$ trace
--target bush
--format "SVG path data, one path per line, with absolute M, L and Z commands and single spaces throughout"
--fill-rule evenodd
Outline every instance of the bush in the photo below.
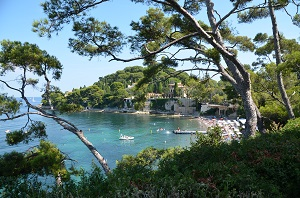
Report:
M 269 119 L 265 119 L 265 122 L 264 120 L 267 129 L 270 129 L 272 124 L 274 122 L 279 125 L 284 125 L 286 124 L 288 119 L 288 115 L 284 107 L 280 105 L 273 103 L 260 108 L 260 111 L 263 116 Z
M 150 106 L 151 110 L 155 110 L 164 111 L 166 110 L 165 107 L 166 102 L 170 100 L 168 99 L 156 99 L 151 101 L 151 105 Z
M 297 119 L 289 120 L 287 124 L 283 127 L 282 132 L 291 133 L 300 133 L 300 118 L 295 118 Z
M 77 197 L 300 197 L 300 118 L 289 121 L 285 127 L 281 130 L 267 134 L 259 135 L 255 138 L 227 143 L 216 141 L 219 137 L 219 129 L 212 130 L 212 134 L 205 137 L 199 136 L 200 138 L 189 148 L 156 149 L 151 147 L 144 150 L 135 156 L 125 156 L 118 164 L 111 174 L 106 177 L 103 176 L 99 168 L 95 167 L 93 173 L 82 175 L 80 182 L 74 182 L 74 180 L 67 182 L 61 187 L 54 187 L 46 193 L 43 190 L 40 197 L 46 196 Z M 30 193 L 26 194 L 30 197 Z

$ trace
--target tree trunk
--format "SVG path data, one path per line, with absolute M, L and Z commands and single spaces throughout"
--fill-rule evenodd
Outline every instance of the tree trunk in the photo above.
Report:
M 212 34 L 208 34 L 199 24 L 197 20 L 187 11 L 179 5 L 176 1 L 172 0 L 168 0 L 168 3 L 188 20 L 189 20 L 195 29 L 203 39 L 204 39 L 214 48 L 221 54 L 227 65 L 230 72 L 229 74 L 224 67 L 220 64 L 217 65 L 220 72 L 225 78 L 229 80 L 236 90 L 241 96 L 243 100 L 244 106 L 246 113 L 246 125 L 245 134 L 247 137 L 252 136 L 256 133 L 257 119 L 257 108 L 252 98 L 251 91 L 251 84 L 250 75 L 239 61 L 234 54 L 229 51 L 224 44 L 222 37 L 216 25 L 217 24 L 214 15 L 214 3 L 210 0 L 206 0 L 205 2 L 207 9 L 207 14 L 210 24 L 212 28 Z
M 92 143 L 88 141 L 86 137 L 84 136 L 82 131 L 80 130 L 75 133 L 78 137 L 87 147 L 96 158 L 101 165 L 103 169 L 104 170 L 106 175 L 109 173 L 110 173 L 110 169 L 106 161 L 103 157 L 92 144 Z
M 246 119 L 245 130 L 243 133 L 245 136 L 247 138 L 251 136 L 254 136 L 257 129 L 256 130 L 258 120 L 257 119 L 257 115 L 256 111 L 257 109 L 255 104 L 252 98 L 251 90 L 250 89 L 248 90 L 244 89 L 242 85 L 241 88 L 243 89 L 238 92 L 240 93 L 242 98 L 245 111 L 246 115 Z
M 88 141 L 86 137 L 84 135 L 82 130 L 80 130 L 73 124 L 64 119 L 60 118 L 53 114 L 51 114 L 36 106 L 33 106 L 27 99 L 23 94 L 22 97 L 22 98 L 30 108 L 37 110 L 41 116 L 53 119 L 54 120 L 65 129 L 74 134 L 79 138 L 95 157 L 102 167 L 106 175 L 110 173 L 111 172 L 109 167 L 105 159 L 104 158 L 97 150 L 93 145 L 92 143 Z
M 266 133 L 266 130 L 264 126 L 264 118 L 261 114 L 257 106 L 256 107 L 257 121 L 257 125 L 259 132 L 263 134 Z
M 211 27 L 215 36 L 214 38 L 218 44 L 223 47 L 219 51 L 222 55 L 228 68 L 232 75 L 224 71 L 226 70 L 219 65 L 219 69 L 224 72 L 221 73 L 225 78 L 229 80 L 235 89 L 241 96 L 243 101 L 244 109 L 246 113 L 246 122 L 244 135 L 247 137 L 254 136 L 256 132 L 256 128 L 258 120 L 257 113 L 258 109 L 255 104 L 252 97 L 251 90 L 251 82 L 250 75 L 245 69 L 241 63 L 233 56 L 227 56 L 228 53 L 224 44 L 223 39 L 217 27 L 216 28 L 216 23 L 214 15 L 213 2 L 210 0 L 206 0 L 207 12 Z M 264 126 L 260 126 L 261 132 L 264 131 Z M 223 52 L 226 51 L 226 53 Z
M 281 51 L 279 34 L 276 17 L 275 14 L 274 9 L 272 5 L 272 0 L 270 0 L 268 3 L 269 10 L 271 18 L 272 23 L 272 27 L 274 40 L 274 47 L 276 60 L 276 64 L 277 66 L 282 62 L 281 57 Z M 283 82 L 282 73 L 279 69 L 277 72 L 277 79 L 278 87 L 280 91 L 281 97 L 289 116 L 291 119 L 295 118 L 295 116 L 289 99 L 287 95 L 285 87 Z
M 88 141 L 84 134 L 82 130 L 78 130 L 75 126 L 65 120 L 56 118 L 53 118 L 57 123 L 64 127 L 64 129 L 65 129 L 75 134 L 84 144 L 90 151 L 101 165 L 106 175 L 110 173 L 110 169 L 105 159 L 104 158 L 97 150 L 93 145 L 92 143 Z

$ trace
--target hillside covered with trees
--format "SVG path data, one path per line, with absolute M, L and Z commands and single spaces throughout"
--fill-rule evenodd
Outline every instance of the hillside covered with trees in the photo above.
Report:
M 54 109 L 62 111 L 75 111 L 85 109 L 101 109 L 109 107 L 114 108 L 124 108 L 124 99 L 129 98 L 133 99 L 133 108 L 140 111 L 143 107 L 149 93 L 154 93 L 159 95 L 158 99 L 174 97 L 175 98 L 187 97 L 196 100 L 200 103 L 206 103 L 223 104 L 227 102 L 226 87 L 231 85 L 223 81 L 217 81 L 206 77 L 200 79 L 193 75 L 188 75 L 186 72 L 182 73 L 171 68 L 163 70 L 157 73 L 149 82 L 145 83 L 145 74 L 148 70 L 141 66 L 135 66 L 131 67 L 127 67 L 112 74 L 103 77 L 99 77 L 99 81 L 88 87 L 84 86 L 65 93 L 61 92 L 58 88 L 50 93 L 51 103 Z M 50 105 L 45 94 L 42 106 L 46 107 Z M 177 84 L 182 84 L 185 88 L 185 97 L 183 91 L 176 87 Z M 170 97 L 170 84 L 174 84 L 174 92 Z M 241 100 L 238 98 L 233 98 L 235 103 L 236 102 Z
M 147 68 L 140 66 L 132 66 L 103 77 L 99 77 L 99 81 L 90 86 L 85 87 L 75 88 L 71 91 L 64 93 L 57 89 L 51 92 L 50 97 L 53 108 L 62 112 L 73 112 L 87 109 L 124 108 L 124 98 L 133 98 L 132 108 L 138 110 L 142 110 L 148 93 L 154 93 L 162 95 L 158 99 L 170 99 L 167 93 L 169 92 L 169 84 L 181 83 L 185 86 L 186 92 L 186 97 L 190 98 L 200 103 L 207 103 L 224 105 L 232 104 L 236 104 L 240 107 L 238 110 L 238 115 L 243 117 L 245 113 L 243 109 L 241 97 L 236 92 L 230 83 L 222 78 L 217 81 L 212 79 L 204 75 L 201 79 L 192 74 L 183 73 L 172 68 L 165 69 L 159 72 L 150 80 L 147 76 Z M 248 70 L 251 74 L 254 99 L 265 120 L 266 127 L 269 128 L 274 124 L 280 126 L 286 124 L 289 117 L 282 104 L 275 95 L 280 92 L 276 87 L 276 79 L 270 77 L 275 75 L 269 72 L 273 71 L 271 65 L 258 69 L 256 66 L 248 67 Z M 290 73 L 284 76 L 284 82 L 286 82 L 286 89 L 288 93 L 292 93 L 291 101 L 296 117 L 300 115 L 299 108 L 300 102 L 299 98 L 294 97 L 300 88 L 300 85 L 297 73 Z M 50 105 L 45 95 L 44 95 L 44 106 Z M 179 90 L 177 95 L 173 96 L 179 98 L 184 96 Z

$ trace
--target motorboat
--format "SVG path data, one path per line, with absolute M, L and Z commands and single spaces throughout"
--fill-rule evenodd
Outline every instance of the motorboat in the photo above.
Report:
M 119 140 L 132 140 L 135 138 L 133 136 L 129 136 L 121 134 Z

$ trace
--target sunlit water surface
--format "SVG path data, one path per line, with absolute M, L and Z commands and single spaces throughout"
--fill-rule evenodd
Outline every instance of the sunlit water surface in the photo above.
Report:
M 107 160 L 108 164 L 111 168 L 116 168 L 116 160 L 121 160 L 123 155 L 135 155 L 142 150 L 148 147 L 162 148 L 177 147 L 175 146 L 190 147 L 190 142 L 194 140 L 195 136 L 187 134 L 173 134 L 172 131 L 178 128 L 190 130 L 202 130 L 198 119 L 187 117 L 157 116 L 150 115 L 113 113 L 89 112 L 81 112 L 67 115 L 59 115 L 74 124 L 80 129 L 84 131 L 84 134 L 87 138 L 97 149 L 103 156 Z M 45 118 L 37 116 L 32 116 L 33 119 L 45 122 L 47 126 L 48 139 L 58 146 L 61 151 L 68 155 L 72 159 L 76 161 L 74 165 L 89 170 L 94 159 L 95 159 L 91 153 L 75 135 L 68 131 L 62 129 L 55 121 Z M 0 155 L 13 150 L 24 151 L 31 146 L 38 145 L 38 141 L 31 142 L 27 145 L 21 144 L 17 146 L 8 146 L 5 141 L 5 131 L 17 129 L 21 128 L 27 122 L 27 117 L 23 117 L 12 121 L 0 122 Z M 134 140 L 119 140 L 120 134 L 134 136 Z M 35 104 L 39 103 L 37 98 Z

